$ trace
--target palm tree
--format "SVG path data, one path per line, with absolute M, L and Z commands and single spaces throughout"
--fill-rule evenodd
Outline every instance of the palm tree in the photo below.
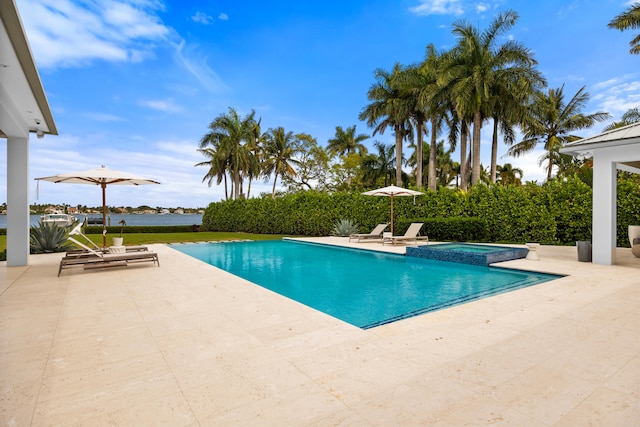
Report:
M 498 165 L 497 168 L 499 174 L 500 182 L 504 185 L 514 184 L 517 185 L 521 185 L 521 180 L 523 176 L 523 172 L 522 169 L 515 167 L 510 163 L 506 163 L 502 166 Z
M 212 147 L 207 147 L 196 150 L 209 159 L 208 161 L 199 162 L 194 166 L 204 166 L 208 167 L 208 170 L 201 182 L 207 181 L 208 186 L 211 187 L 214 179 L 216 179 L 216 185 L 219 185 L 224 179 L 225 196 L 225 200 L 229 200 L 229 196 L 227 182 L 227 169 L 226 158 L 220 154 L 221 153 Z
M 607 131 L 619 128 L 631 124 L 640 122 L 640 107 L 637 107 L 630 109 L 622 115 L 620 122 L 614 122 L 606 126 L 603 130 Z
M 272 192 L 272 198 L 275 198 L 275 190 L 278 176 L 292 176 L 296 174 L 295 170 L 292 166 L 299 163 L 295 158 L 296 152 L 295 147 L 296 143 L 296 139 L 293 132 L 285 132 L 284 127 L 278 127 L 277 129 L 269 129 L 264 149 L 264 173 L 267 178 L 273 173 L 274 177 Z
M 531 52 L 518 42 L 510 40 L 500 46 L 496 46 L 499 37 L 513 27 L 519 16 L 514 10 L 499 14 L 486 31 L 480 33 L 478 29 L 463 21 L 455 22 L 453 32 L 457 37 L 458 43 L 450 55 L 446 56 L 439 82 L 450 90 L 457 111 L 461 118 L 472 117 L 473 128 L 472 147 L 472 172 L 471 181 L 473 185 L 479 181 L 481 168 L 480 161 L 480 140 L 483 118 L 490 116 L 490 109 L 493 94 L 498 86 L 509 87 L 509 82 L 515 80 L 517 76 L 526 81 L 527 75 L 532 73 L 536 64 Z
M 588 101 L 589 95 L 584 86 L 575 94 L 569 102 L 565 104 L 563 91 L 564 85 L 558 89 L 549 88 L 547 92 L 539 91 L 534 94 L 532 103 L 529 107 L 529 113 L 525 118 L 521 126 L 524 133 L 523 140 L 511 147 L 508 151 L 508 155 L 518 157 L 534 149 L 537 144 L 543 143 L 546 153 L 543 157 L 548 162 L 547 171 L 547 180 L 551 179 L 553 167 L 555 163 L 554 156 L 563 145 L 581 138 L 573 133 L 574 131 L 588 128 L 609 118 L 609 114 L 605 112 L 598 112 L 586 115 L 581 112 Z
M 250 153 L 250 156 L 248 165 L 244 172 L 249 181 L 248 183 L 247 198 L 250 198 L 251 184 L 254 179 L 258 178 L 263 174 L 262 165 L 262 160 L 264 156 L 264 147 L 267 137 L 267 132 L 263 133 L 261 129 L 261 119 L 260 119 L 250 124 L 250 138 L 246 145 L 246 146 Z
M 364 158 L 362 162 L 363 182 L 366 186 L 375 187 L 379 178 L 384 178 L 384 186 L 389 185 L 395 174 L 394 161 L 395 163 L 394 150 L 394 145 L 390 144 L 386 145 L 378 141 L 374 142 L 374 147 L 377 151 L 377 154 L 370 154 Z
M 366 121 L 367 125 L 374 128 L 373 136 L 377 133 L 383 134 L 387 127 L 392 128 L 395 134 L 396 164 L 396 185 L 402 186 L 402 146 L 404 138 L 410 135 L 409 112 L 408 102 L 401 89 L 399 75 L 403 71 L 400 64 L 396 64 L 391 73 L 381 69 L 375 71 L 376 82 L 370 88 L 368 92 L 368 99 L 372 102 L 363 109 L 359 116 L 360 120 Z
M 357 152 L 361 155 L 366 154 L 367 149 L 361 142 L 369 139 L 369 135 L 361 134 L 356 135 L 356 125 L 351 127 L 347 127 L 345 131 L 341 126 L 336 126 L 334 138 L 329 139 L 328 142 L 327 149 L 330 153 L 342 155 L 347 154 L 353 154 Z
M 215 118 L 209 125 L 210 132 L 203 136 L 200 142 L 200 148 L 204 148 L 208 145 L 213 145 L 216 151 L 216 155 L 225 158 L 225 162 L 233 184 L 232 197 L 237 198 L 241 196 L 242 171 L 247 168 L 250 163 L 250 152 L 243 144 L 251 141 L 251 130 L 255 121 L 255 113 L 253 110 L 243 120 L 233 108 L 229 107 L 229 112 L 226 114 L 222 114 Z
M 609 28 L 623 31 L 629 29 L 635 29 L 640 28 L 640 2 L 636 2 L 622 13 L 614 18 L 608 25 Z M 640 34 L 632 39 L 630 43 L 630 54 L 640 54 Z

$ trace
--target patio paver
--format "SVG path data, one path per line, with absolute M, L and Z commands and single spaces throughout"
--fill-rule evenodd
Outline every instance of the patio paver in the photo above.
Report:
M 162 266 L 141 265 L 98 271 L 71 270 L 56 278 L 61 253 L 32 256 L 30 267 L 9 267 L 0 262 L 0 425 L 37 426 L 163 425 L 172 426 L 335 426 L 493 425 L 534 426 L 636 426 L 640 424 L 640 259 L 634 258 L 628 249 L 618 249 L 619 266 L 604 266 L 576 262 L 575 248 L 543 246 L 539 248 L 540 261 L 515 260 L 500 265 L 569 275 L 561 279 L 389 324 L 365 331 L 307 307 L 164 246 L 151 245 L 162 259 Z M 405 248 L 368 242 L 350 244 L 346 238 L 315 238 L 317 242 L 403 253 Z

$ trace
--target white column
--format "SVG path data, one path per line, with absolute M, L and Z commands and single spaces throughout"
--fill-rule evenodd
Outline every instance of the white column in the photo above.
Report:
M 24 266 L 29 264 L 29 232 L 30 228 L 28 187 L 29 183 L 29 140 L 28 135 L 24 137 L 7 137 L 7 144 L 7 261 L 7 266 Z
M 616 233 L 617 189 L 617 172 L 616 163 L 608 156 L 603 153 L 604 150 L 594 150 L 593 181 L 593 210 L 592 227 L 593 249 L 592 259 L 593 263 L 608 265 L 615 264 Z

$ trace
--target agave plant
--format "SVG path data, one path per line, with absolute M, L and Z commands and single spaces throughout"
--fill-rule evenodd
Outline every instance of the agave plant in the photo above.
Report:
M 71 248 L 72 246 L 67 240 L 69 228 L 67 227 L 60 227 L 52 223 L 45 223 L 41 221 L 38 227 L 31 227 L 30 234 L 30 241 L 31 253 L 41 253 L 64 252 Z
M 347 219 L 340 219 L 335 223 L 333 230 L 333 235 L 338 236 L 344 237 L 356 233 L 358 229 L 358 225 L 351 220 Z

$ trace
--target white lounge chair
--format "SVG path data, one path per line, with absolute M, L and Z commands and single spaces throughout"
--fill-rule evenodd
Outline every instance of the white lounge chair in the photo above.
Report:
M 159 259 L 157 253 L 149 251 L 147 247 L 141 246 L 132 247 L 131 251 L 128 250 L 124 253 L 106 253 L 100 248 L 88 239 L 80 230 L 81 224 L 71 230 L 68 240 L 74 243 L 80 247 L 83 251 L 70 251 L 61 259 L 59 267 L 58 276 L 60 276 L 62 270 L 67 268 L 82 267 L 85 269 L 111 267 L 126 266 L 130 263 L 139 262 L 154 262 L 159 266 Z M 81 234 L 87 240 L 95 247 L 91 247 L 73 237 Z
M 349 241 L 356 238 L 359 243 L 361 239 L 362 240 L 370 240 L 372 239 L 381 240 L 383 235 L 384 230 L 388 227 L 388 223 L 379 224 L 369 233 L 351 234 L 349 237 Z
M 425 240 L 428 244 L 428 236 L 419 236 L 419 232 L 422 227 L 425 223 L 412 223 L 407 230 L 403 236 L 393 236 L 387 237 L 383 239 L 383 245 L 386 243 L 396 244 L 399 243 L 417 243 L 418 240 Z
M 108 248 L 101 248 L 85 235 L 82 231 L 83 222 L 76 224 L 69 233 L 67 239 L 83 249 L 74 249 L 66 252 L 66 256 L 77 256 L 94 255 L 93 251 L 100 251 L 98 252 L 108 253 Z M 126 252 L 148 251 L 148 247 L 141 245 L 139 246 L 125 246 Z M 75 236 L 82 237 L 86 243 L 82 243 L 75 238 Z

